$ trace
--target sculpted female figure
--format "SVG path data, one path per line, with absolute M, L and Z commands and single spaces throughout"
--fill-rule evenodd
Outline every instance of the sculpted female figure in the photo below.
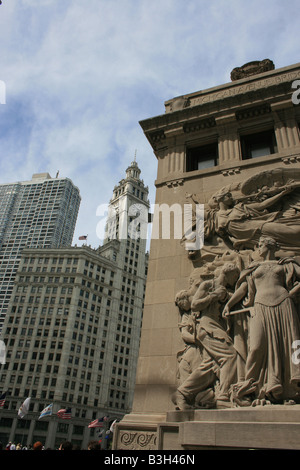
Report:
M 212 233 L 212 227 L 214 232 L 224 238 L 228 237 L 232 243 L 235 249 L 244 248 L 253 248 L 257 243 L 260 236 L 263 235 L 270 236 L 280 243 L 283 248 L 287 247 L 291 249 L 295 247 L 299 250 L 300 244 L 300 220 L 299 213 L 292 217 L 288 218 L 283 212 L 274 209 L 276 203 L 281 202 L 286 195 L 298 188 L 298 185 L 290 185 L 278 193 L 262 201 L 243 203 L 235 203 L 232 196 L 231 192 L 227 190 L 221 191 L 215 198 L 219 206 L 218 210 L 214 209 L 207 214 L 206 221 L 206 227 L 207 231 Z M 271 207 L 273 211 L 268 211 Z
M 249 335 L 248 352 L 245 369 L 245 381 L 235 385 L 234 389 L 238 404 L 247 405 L 251 403 L 251 398 L 262 399 L 266 398 L 273 402 L 280 402 L 286 399 L 297 399 L 300 381 L 300 365 L 294 363 L 292 359 L 294 341 L 300 340 L 300 324 L 293 298 L 297 291 L 299 285 L 296 280 L 300 278 L 300 266 L 291 259 L 277 261 L 275 257 L 277 245 L 274 239 L 267 237 L 260 237 L 258 249 L 263 261 L 249 266 L 241 275 L 237 283 L 235 292 L 224 308 L 223 316 L 229 315 L 231 308 L 247 296 L 247 300 L 243 303 L 245 307 L 254 306 L 253 313 L 249 320 Z M 239 403 L 240 399 L 246 395 L 247 399 Z

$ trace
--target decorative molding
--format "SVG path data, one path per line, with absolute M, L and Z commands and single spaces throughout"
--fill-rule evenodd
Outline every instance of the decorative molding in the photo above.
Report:
M 169 181 L 171 182 L 166 182 L 166 185 L 169 187 L 176 187 L 180 185 L 180 186 L 184 184 L 184 179 L 178 179 L 180 180 Z
M 152 143 L 157 143 L 165 139 L 166 137 L 164 131 L 155 131 L 157 132 L 149 133 L 149 139 L 150 139 Z
M 282 159 L 281 159 L 283 163 L 287 164 L 298 163 L 300 162 L 300 155 L 294 155 L 292 156 L 282 157 Z
M 143 432 L 124 430 L 126 431 L 120 431 L 118 438 L 118 447 L 117 445 L 118 450 L 157 450 L 157 432 Z
M 239 121 L 244 119 L 255 118 L 262 115 L 267 114 L 271 112 L 271 106 L 268 104 L 263 104 L 265 105 L 240 110 L 236 112 L 236 119 Z
M 195 122 L 187 123 L 184 127 L 183 129 L 184 133 L 197 132 L 195 131 L 203 130 L 209 128 L 215 127 L 216 125 L 215 117 L 214 119 L 213 117 L 211 118 L 203 119 Z
M 241 173 L 240 172 L 240 168 L 233 168 L 231 169 L 223 170 L 220 172 L 224 175 L 222 176 L 229 176 L 237 174 Z

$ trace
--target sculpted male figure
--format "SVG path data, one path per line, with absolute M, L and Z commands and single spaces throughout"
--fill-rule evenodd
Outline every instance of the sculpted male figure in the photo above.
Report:
M 208 389 L 213 386 L 218 378 L 220 385 L 215 397 L 217 406 L 229 406 L 230 401 L 229 390 L 231 384 L 235 382 L 237 378 L 237 352 L 234 347 L 233 342 L 226 330 L 226 325 L 222 321 L 221 313 L 222 307 L 229 297 L 229 293 L 226 287 L 233 287 L 239 276 L 239 270 L 234 264 L 228 263 L 222 267 L 217 277 L 213 279 L 201 282 L 192 300 L 191 307 L 196 323 L 196 338 L 203 350 L 203 358 L 202 362 L 197 369 L 192 372 L 178 389 L 176 396 L 177 409 L 188 409 L 194 406 L 196 396 L 201 392 Z
M 196 343 L 195 323 L 192 317 L 191 309 L 192 289 L 190 291 L 184 290 L 179 292 L 176 296 L 175 303 L 179 310 L 181 318 L 180 320 L 179 327 L 184 344 L 184 348 L 177 353 L 178 365 L 178 377 L 181 384 L 193 370 L 198 367 L 201 362 L 202 358 L 199 346 Z

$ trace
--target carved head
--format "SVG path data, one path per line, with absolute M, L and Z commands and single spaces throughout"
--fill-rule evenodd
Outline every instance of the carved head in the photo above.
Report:
M 267 251 L 271 251 L 275 253 L 280 247 L 276 240 L 271 237 L 267 236 L 262 236 L 259 238 L 258 247 L 258 252 L 262 255 Z
M 221 269 L 221 273 L 225 274 L 227 281 L 230 286 L 234 286 L 239 277 L 240 273 L 240 269 L 233 263 L 226 263 Z
M 183 290 L 176 294 L 175 301 L 175 305 L 179 307 L 179 309 L 186 311 L 190 310 L 191 306 L 191 304 L 188 292 L 185 290 Z
M 226 204 L 227 205 L 231 205 L 233 204 L 233 200 L 232 193 L 227 189 L 221 189 L 214 197 L 214 198 L 218 203 L 222 202 Z

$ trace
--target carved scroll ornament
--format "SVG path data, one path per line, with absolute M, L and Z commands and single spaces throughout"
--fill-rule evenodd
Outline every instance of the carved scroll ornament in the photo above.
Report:
M 131 431 L 125 430 L 127 431 L 121 431 L 118 440 L 118 450 L 155 450 L 157 447 L 157 436 L 156 432 L 151 432 Z

